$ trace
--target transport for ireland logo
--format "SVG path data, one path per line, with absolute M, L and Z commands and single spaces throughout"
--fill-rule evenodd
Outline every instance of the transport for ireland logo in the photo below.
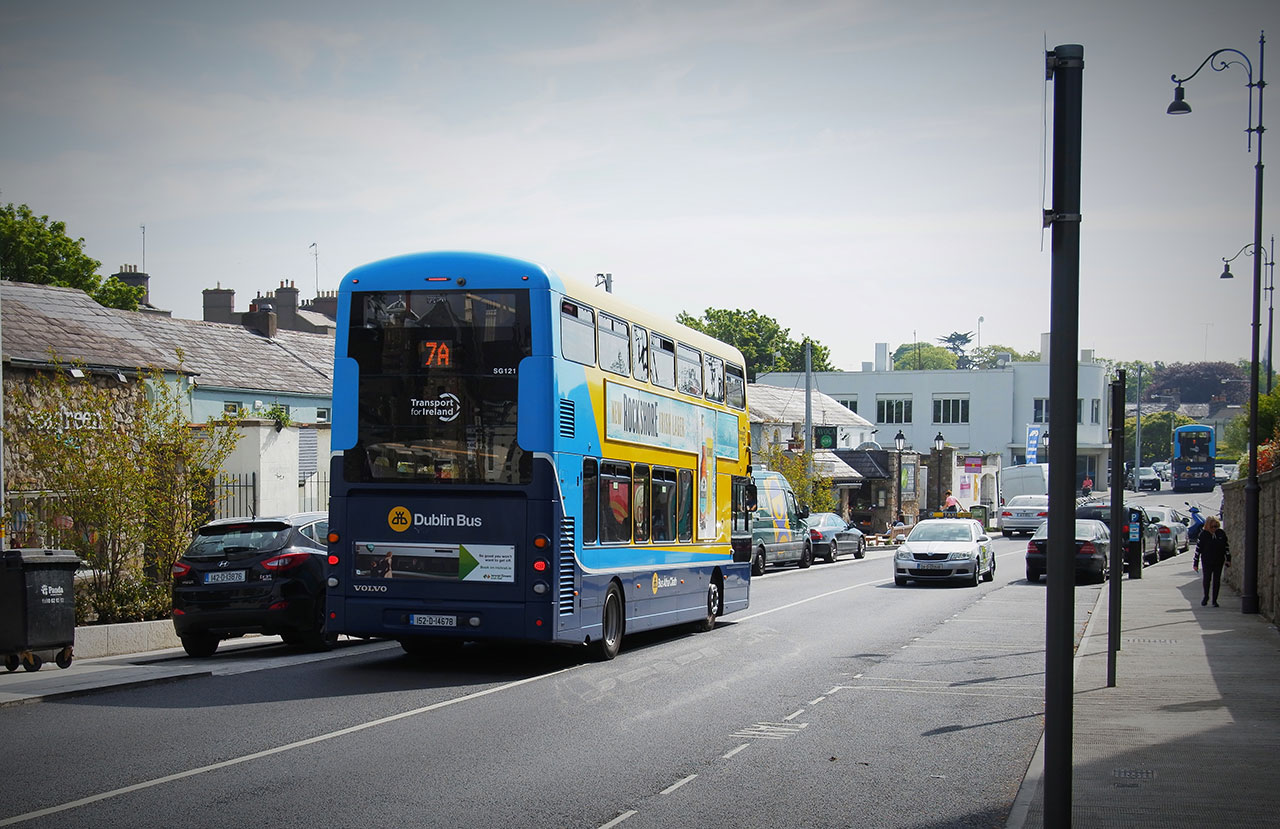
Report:
M 397 506 L 392 508 L 388 516 L 388 524 L 395 532 L 403 532 L 409 528 L 413 522 L 412 516 L 409 510 L 402 506 Z

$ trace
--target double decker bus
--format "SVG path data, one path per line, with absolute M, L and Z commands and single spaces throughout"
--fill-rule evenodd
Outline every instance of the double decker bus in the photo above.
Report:
M 339 293 L 334 377 L 327 615 L 331 632 L 397 639 L 409 654 L 425 653 L 466 640 L 499 639 L 589 645 L 605 660 L 617 655 L 624 633 L 689 622 L 709 631 L 717 617 L 749 606 L 751 486 L 745 364 L 736 348 L 628 305 L 602 290 L 572 283 L 539 264 L 491 255 L 443 252 L 406 255 L 359 267 L 344 277 Z
M 1192 492 L 1211 491 L 1215 485 L 1215 465 L 1216 441 L 1214 427 L 1200 424 L 1190 424 L 1174 428 L 1172 441 L 1171 484 L 1175 492 Z

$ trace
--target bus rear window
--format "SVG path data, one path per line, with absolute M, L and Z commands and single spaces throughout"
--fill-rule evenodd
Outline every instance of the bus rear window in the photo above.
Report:
M 347 353 L 359 366 L 357 444 L 344 453 L 344 477 L 349 481 L 405 481 L 459 483 L 528 483 L 532 476 L 532 458 L 516 443 L 518 372 L 521 360 L 531 353 L 529 297 L 526 290 L 494 291 L 448 291 L 353 292 Z

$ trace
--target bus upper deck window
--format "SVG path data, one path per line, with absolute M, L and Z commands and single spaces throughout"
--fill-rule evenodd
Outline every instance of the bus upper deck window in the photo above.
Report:
M 676 361 L 675 344 L 673 340 L 655 332 L 650 334 L 651 378 L 652 382 L 661 387 L 669 389 L 676 389 Z

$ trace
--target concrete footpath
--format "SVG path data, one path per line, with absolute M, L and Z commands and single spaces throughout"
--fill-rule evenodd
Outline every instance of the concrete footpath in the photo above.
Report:
M 1280 752 L 1280 632 L 1260 615 L 1242 615 L 1240 598 L 1224 585 L 1219 608 L 1201 606 L 1202 586 L 1188 552 L 1146 569 L 1141 580 L 1123 580 L 1121 648 L 1117 655 L 1116 688 L 1107 688 L 1108 638 L 1108 590 L 1102 591 L 1075 660 L 1071 825 L 1079 827 L 1272 827 L 1280 825 L 1280 777 L 1276 765 Z M 1033 759 L 1010 816 L 1008 827 L 1043 826 L 1043 744 Z

